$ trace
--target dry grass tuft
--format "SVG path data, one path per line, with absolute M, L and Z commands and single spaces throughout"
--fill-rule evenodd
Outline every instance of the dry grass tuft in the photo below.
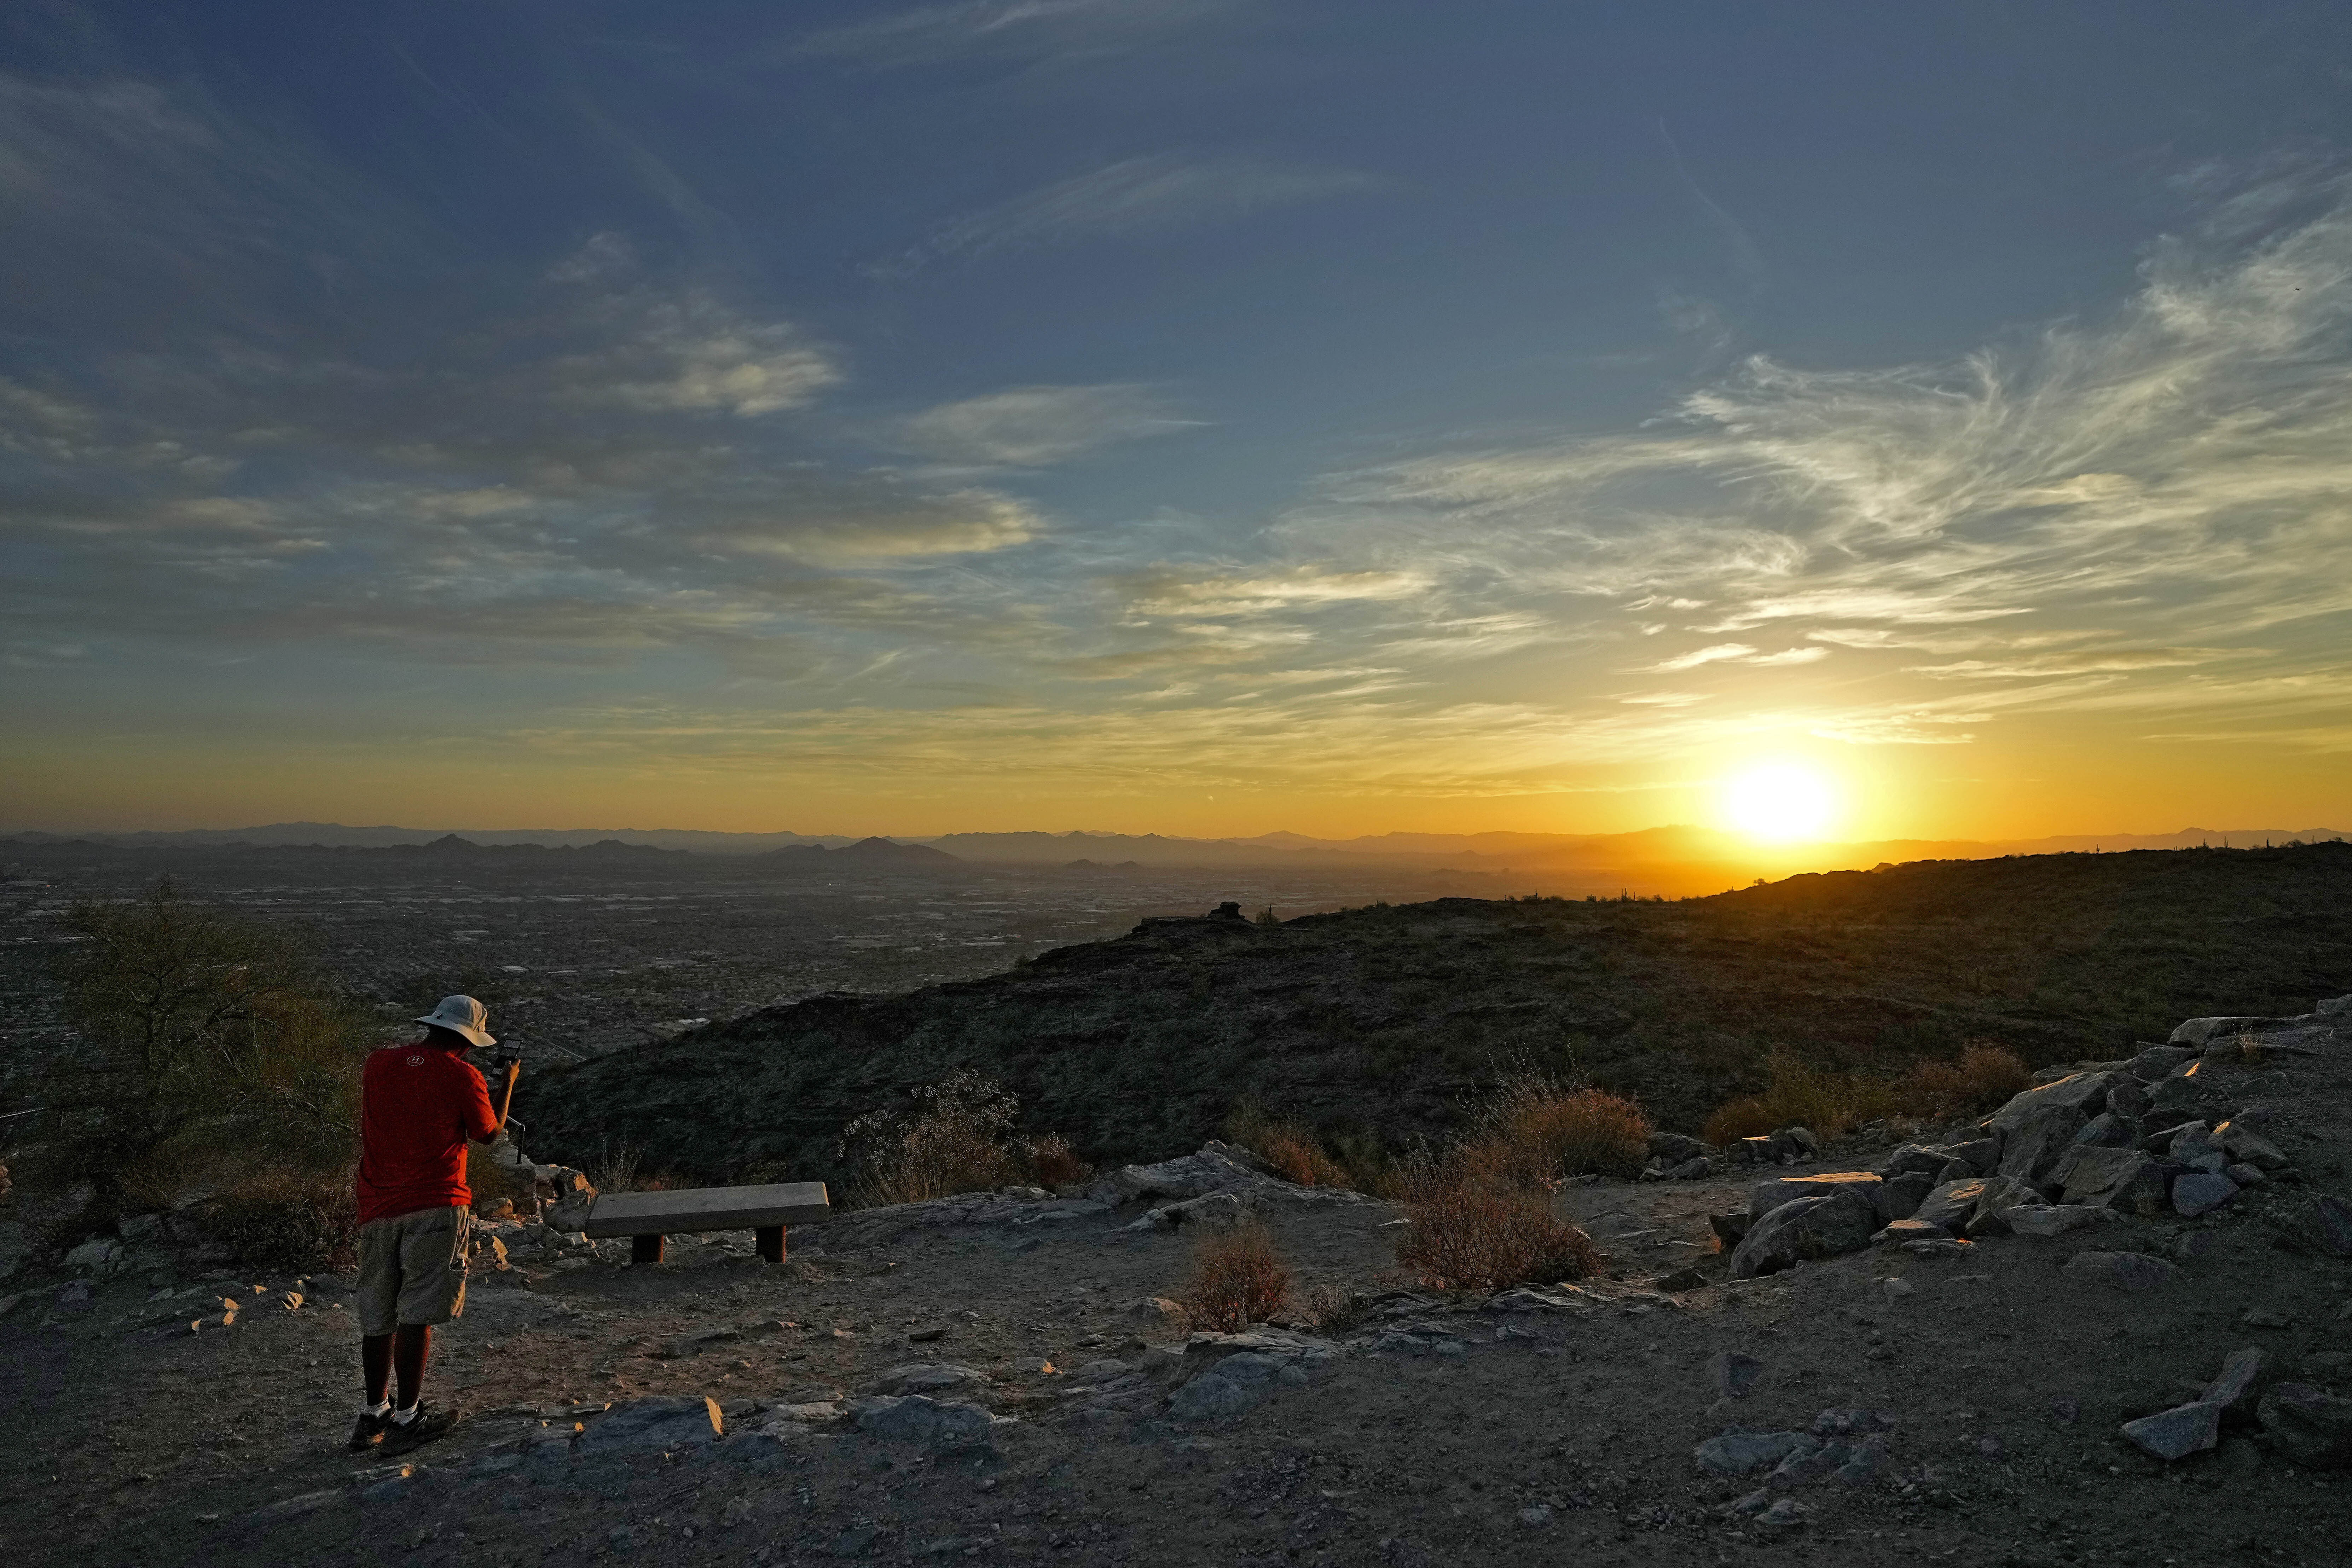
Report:
M 1336 1337 L 1353 1330 L 1370 1317 L 1373 1297 L 1349 1290 L 1334 1281 L 1318 1281 L 1291 1293 L 1292 1313 L 1327 1337 Z
M 1458 1177 L 1428 1184 L 1406 1206 L 1408 1224 L 1398 1247 L 1398 1260 L 1423 1284 L 1436 1289 L 1491 1291 L 1527 1282 L 1547 1283 L 1587 1278 L 1599 1269 L 1599 1251 L 1583 1231 L 1554 1217 L 1547 1193 L 1498 1185 Z
M 273 1169 L 249 1174 L 201 1206 L 201 1222 L 206 1232 L 250 1265 L 290 1270 L 354 1268 L 357 1261 L 356 1198 L 350 1173 L 319 1174 Z
M 1256 1153 L 1275 1173 L 1296 1184 L 1307 1186 L 1346 1187 L 1354 1184 L 1350 1171 L 1328 1154 L 1312 1131 L 1298 1123 L 1276 1121 L 1253 1100 L 1238 1102 L 1227 1118 L 1224 1128 L 1227 1140 Z
M 1476 1118 L 1459 1154 L 1468 1176 L 1529 1190 L 1546 1187 L 1560 1177 L 1589 1173 L 1638 1175 L 1646 1159 L 1651 1123 L 1634 1101 L 1593 1089 L 1572 1089 L 1540 1075 L 1524 1074 L 1507 1079 Z
M 1195 1248 L 1191 1278 L 1176 1298 L 1194 1331 L 1237 1333 L 1255 1322 L 1265 1321 L 1280 1310 L 1289 1292 L 1293 1273 L 1262 1225 L 1252 1222 L 1204 1237 Z
M 1051 1133 L 1036 1138 L 1021 1141 L 1033 1184 L 1056 1190 L 1087 1183 L 1094 1173 L 1094 1165 L 1079 1157 L 1060 1134 Z
M 1921 1062 L 1895 1079 L 1811 1067 L 1784 1054 L 1769 1058 L 1770 1085 L 1763 1094 L 1735 1099 L 1717 1110 L 1706 1123 L 1702 1136 L 1719 1147 L 1791 1125 L 1804 1126 L 1823 1138 L 1838 1138 L 1861 1122 L 1898 1115 L 1952 1120 L 1990 1110 L 2030 1085 L 2031 1073 L 2023 1061 L 2005 1047 L 1980 1042 L 1969 1046 L 1957 1062 Z
M 2024 1061 L 2005 1047 L 1980 1042 L 1966 1047 L 1958 1063 L 1928 1062 L 1916 1065 L 1897 1082 L 1896 1092 L 1907 1112 L 1948 1120 L 1990 1111 L 2031 1086 L 2031 1072 Z

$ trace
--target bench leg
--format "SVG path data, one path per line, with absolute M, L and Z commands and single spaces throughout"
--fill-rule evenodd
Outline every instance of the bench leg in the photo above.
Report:
M 660 1264 L 664 1259 L 665 1237 L 659 1234 L 633 1236 L 632 1240 L 632 1263 L 638 1265 Z
M 780 1264 L 786 1259 L 786 1226 L 779 1226 L 757 1227 L 755 1233 L 758 1255 L 767 1264 Z

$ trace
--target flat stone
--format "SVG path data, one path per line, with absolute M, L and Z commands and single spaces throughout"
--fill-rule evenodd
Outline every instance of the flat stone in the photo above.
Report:
M 2183 1062 L 2192 1059 L 2200 1053 L 2194 1046 L 2153 1045 L 2146 1047 L 2126 1063 L 2124 1070 L 2132 1077 L 2144 1082 L 2160 1081 Z
M 2258 1417 L 2275 1451 L 2290 1462 L 2312 1469 L 2352 1469 L 2352 1399 L 2340 1398 L 2309 1384 L 2283 1383 L 2273 1385 L 2258 1403 Z
M 1756 1385 L 1765 1371 L 1764 1363 L 1742 1353 L 1725 1352 L 1713 1356 L 1707 1363 L 1707 1373 L 1711 1383 L 1720 1395 L 1734 1398 L 1744 1398 Z
M 2199 1401 L 2123 1424 L 2122 1434 L 2143 1450 L 2163 1460 L 2177 1460 L 2191 1453 L 2210 1449 L 2218 1444 L 2221 1406 Z
M 991 1382 L 989 1374 L 976 1368 L 952 1363 L 918 1363 L 889 1368 L 872 1381 L 871 1391 L 879 1394 L 929 1394 L 947 1389 L 984 1385 Z
M 1911 1241 L 1949 1239 L 1950 1233 L 1942 1226 L 1916 1218 L 1895 1220 L 1873 1236 L 1873 1244 L 1884 1246 L 1898 1246 Z
M 1768 1465 L 1777 1464 L 1793 1451 L 1814 1446 L 1811 1438 L 1795 1432 L 1785 1431 L 1767 1433 L 1729 1432 L 1698 1444 L 1693 1454 L 1699 1469 L 1722 1478 L 1744 1475 Z
M 1820 1196 L 1844 1188 L 1854 1188 L 1874 1198 L 1882 1178 L 1871 1172 L 1845 1172 L 1776 1179 L 1758 1184 L 1750 1188 L 1748 1212 L 1751 1224 L 1761 1219 L 1774 1209 L 1795 1199 Z
M 2110 1211 L 2097 1205 L 2062 1205 L 2018 1206 L 2000 1211 L 2000 1216 L 2011 1235 L 2044 1238 L 2055 1237 L 2074 1229 L 2105 1221 L 2111 1217 Z
M 2063 1266 L 2062 1271 L 2069 1276 L 2132 1290 L 2143 1290 L 2168 1284 L 2181 1278 L 2181 1271 L 2173 1263 L 2136 1252 L 2092 1250 L 2075 1253 Z
M 2225 1175 L 2199 1172 L 2176 1177 L 2170 1188 L 2174 1210 L 2185 1216 L 2192 1217 L 2225 1205 L 2237 1196 L 2241 1189 Z

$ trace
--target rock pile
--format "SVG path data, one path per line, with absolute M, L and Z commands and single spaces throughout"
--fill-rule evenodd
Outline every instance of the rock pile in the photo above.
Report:
M 2126 1060 L 2081 1063 L 2048 1073 L 1979 1124 L 1975 1138 L 1943 1145 L 1904 1144 L 1875 1170 L 1763 1181 L 1751 1189 L 1746 1212 L 1714 1216 L 1716 1231 L 1733 1250 L 1731 1274 L 1747 1279 L 1879 1243 L 1918 1252 L 1954 1250 L 1956 1241 L 2016 1235 L 2051 1237 L 2117 1215 L 2195 1217 L 2229 1205 L 2247 1189 L 2302 1181 L 2302 1174 L 2264 1131 L 2274 1112 L 2260 1101 L 2286 1088 L 2278 1073 L 2225 1088 L 2217 1070 L 2222 1062 L 2260 1063 L 2273 1054 L 2333 1055 L 2338 1023 L 2352 1023 L 2352 996 L 2324 1002 L 2314 1015 L 2290 1019 L 2204 1018 L 2185 1021 L 2165 1045 L 2150 1045 Z M 2313 1251 L 2352 1257 L 2352 1205 L 2323 1194 L 2296 1211 L 2291 1239 Z M 1749 1158 L 1778 1161 L 1774 1139 L 1802 1147 L 1812 1135 L 1793 1128 L 1760 1140 Z M 2119 1284 L 2147 1284 L 2158 1270 L 2120 1264 L 2099 1271 Z

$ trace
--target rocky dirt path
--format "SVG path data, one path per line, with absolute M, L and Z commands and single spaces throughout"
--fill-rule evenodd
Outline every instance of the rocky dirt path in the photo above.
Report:
M 1151 1301 L 1180 1284 L 1192 1250 L 1182 1229 L 1130 1228 L 1170 1193 L 1107 1209 L 971 1199 L 960 1224 L 908 1226 L 862 1216 L 794 1233 L 795 1260 L 773 1268 L 750 1258 L 750 1237 L 678 1245 L 660 1268 L 536 1260 L 478 1282 L 463 1321 L 442 1334 L 433 1392 L 473 1413 L 458 1434 L 394 1466 L 348 1457 L 355 1337 L 331 1281 L 236 1278 L 153 1286 L 123 1279 L 24 1295 L 0 1320 L 0 1515 L 11 1563 L 135 1563 L 987 1561 L 1088 1563 L 1715 1563 L 1784 1554 L 1826 1564 L 2342 1563 L 2352 1548 L 2352 1477 L 2305 1468 L 2245 1436 L 2170 1464 L 2124 1440 L 2121 1424 L 2193 1398 L 2233 1351 L 2259 1347 L 2277 1373 L 2352 1394 L 2352 1261 L 2281 1251 L 2270 1219 L 2311 1189 L 2257 1194 L 2199 1219 L 2116 1217 L 2053 1237 L 2004 1237 L 1936 1258 L 1881 1246 L 1748 1281 L 1728 1280 L 1708 1217 L 1748 1205 L 1749 1179 L 1574 1184 L 1561 1201 L 1602 1243 L 1613 1279 L 1479 1300 L 1410 1291 L 1392 1278 L 1389 1207 L 1367 1202 L 1275 1203 L 1268 1223 L 1301 1274 L 1373 1293 L 1358 1323 L 1192 1342 Z M 2341 1191 L 2352 1146 L 2352 1068 L 2333 1058 L 2294 1070 L 2293 1110 L 2266 1128 L 2315 1187 Z M 2141 1289 L 2065 1268 L 2088 1251 L 2163 1258 L 2178 1274 Z M 1885 1150 L 1835 1149 L 1793 1173 L 1868 1165 Z M 1655 1289 L 1696 1261 L 1705 1284 Z

